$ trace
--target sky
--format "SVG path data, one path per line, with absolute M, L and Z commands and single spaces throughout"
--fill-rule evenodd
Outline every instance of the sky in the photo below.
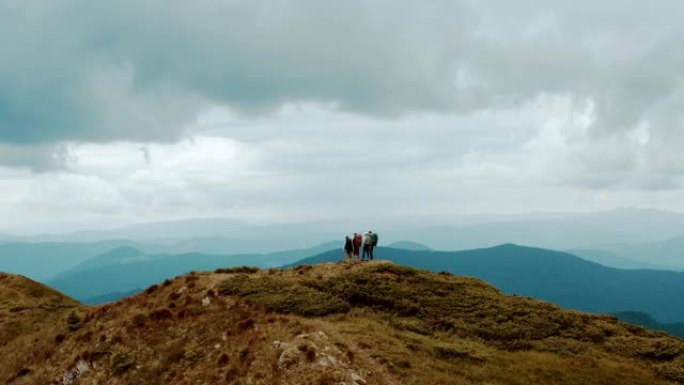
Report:
M 77 0 L 0 1 L 0 231 L 54 231 L 112 227 L 129 223 L 197 217 L 229 217 L 257 223 L 287 222 L 365 217 L 451 216 L 470 214 L 595 211 L 626 207 L 648 207 L 684 212 L 684 25 L 679 21 L 684 5 L 680 0 L 520 1 L 463 0 L 406 2 L 353 0 L 337 2 L 275 0 L 267 2 L 235 0 L 123 0 L 112 2 Z

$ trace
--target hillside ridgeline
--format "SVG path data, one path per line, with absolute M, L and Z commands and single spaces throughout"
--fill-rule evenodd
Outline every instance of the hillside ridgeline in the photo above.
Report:
M 628 311 L 647 313 L 661 323 L 671 323 L 684 322 L 684 310 L 680 300 L 684 294 L 684 272 L 649 270 L 624 270 L 611 268 L 587 261 L 570 254 L 551 250 L 507 244 L 489 248 L 449 252 L 404 250 L 379 247 L 376 251 L 376 258 L 390 260 L 398 264 L 437 272 L 446 271 L 459 275 L 480 278 L 509 294 L 527 296 L 552 302 L 567 308 L 594 313 L 616 313 Z M 305 259 L 293 265 L 335 261 L 341 258 L 339 251 L 335 250 Z
M 336 384 L 547 384 L 684 384 L 684 341 L 619 322 L 616 318 L 563 310 L 552 304 L 504 294 L 480 280 L 432 273 L 378 261 L 360 264 L 329 263 L 286 270 L 242 268 L 219 270 L 213 273 L 193 273 L 149 287 L 145 292 L 109 305 L 94 308 L 74 307 L 53 325 L 29 330 L 0 346 L 0 382 L 10 384 Z M 43 300 L 26 294 L 14 296 L 13 302 L 32 303 Z M 0 280 L 3 290 L 8 279 Z

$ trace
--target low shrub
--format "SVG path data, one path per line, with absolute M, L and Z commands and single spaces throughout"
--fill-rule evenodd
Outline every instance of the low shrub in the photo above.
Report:
M 220 274 L 252 274 L 256 273 L 260 271 L 260 268 L 256 267 L 242 266 L 238 267 L 226 268 L 220 268 L 215 270 L 215 273 Z
M 256 322 L 253 318 L 248 318 L 237 323 L 236 328 L 238 333 L 242 333 L 254 327 L 254 326 Z
M 132 325 L 139 328 L 145 326 L 146 318 L 144 314 L 136 314 L 132 319 Z
M 67 319 L 67 326 L 68 330 L 73 332 L 74 331 L 81 329 L 83 326 L 83 321 L 81 317 L 75 312 L 72 311 L 68 316 Z
M 135 365 L 136 357 L 134 353 L 129 350 L 121 348 L 112 353 L 111 362 L 111 367 L 112 371 L 116 374 L 120 374 L 126 371 Z
M 203 356 L 203 352 L 200 346 L 196 344 L 192 344 L 188 346 L 187 346 L 184 351 L 184 359 L 189 362 L 194 363 L 200 360 Z
M 173 313 L 168 309 L 158 309 L 151 312 L 148 317 L 151 320 L 157 322 L 168 319 L 173 318 Z
M 455 344 L 445 343 L 437 343 L 433 348 L 433 352 L 436 357 L 447 360 L 454 360 L 458 359 L 462 360 L 464 359 L 474 361 L 484 361 L 487 357 L 482 353 L 469 347 Z
M 224 353 L 218 358 L 217 365 L 220 366 L 224 366 L 228 364 L 229 362 L 229 356 L 225 353 Z

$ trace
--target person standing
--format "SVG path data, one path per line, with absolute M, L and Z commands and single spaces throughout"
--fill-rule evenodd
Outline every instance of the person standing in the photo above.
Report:
M 362 237 L 359 233 L 354 233 L 353 244 L 353 253 L 356 260 L 356 261 L 360 261 L 359 252 L 360 254 L 360 249 L 362 245 Z
M 353 259 L 352 257 L 352 253 L 354 249 L 352 240 L 349 236 L 345 236 L 345 241 L 344 250 L 345 260 L 350 261 L 350 263 Z
M 363 234 L 362 238 L 363 248 L 362 255 L 361 259 L 362 261 L 367 259 L 370 260 L 370 251 L 371 237 L 371 233 L 372 232 L 368 231 Z
M 371 231 L 369 231 L 370 235 L 370 240 L 371 238 L 369 249 L 369 256 L 370 260 L 374 260 L 374 250 L 377 245 L 378 241 L 378 234 Z

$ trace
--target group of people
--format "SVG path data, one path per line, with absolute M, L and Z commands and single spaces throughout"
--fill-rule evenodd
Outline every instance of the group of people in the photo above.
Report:
M 348 261 L 359 261 L 374 260 L 374 249 L 377 245 L 378 241 L 378 234 L 371 231 L 368 231 L 362 234 L 354 233 L 353 237 L 346 236 L 344 248 L 345 259 Z

